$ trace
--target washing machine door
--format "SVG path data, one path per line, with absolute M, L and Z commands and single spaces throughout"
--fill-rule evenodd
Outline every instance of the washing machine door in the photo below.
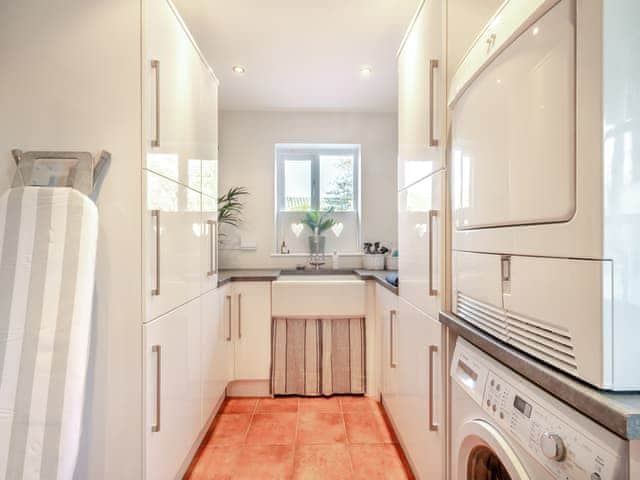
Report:
M 534 480 L 528 474 L 517 455 L 503 436 L 492 425 L 485 421 L 477 419 L 464 423 L 458 433 L 459 442 L 454 451 L 457 452 L 457 460 L 455 480 Z

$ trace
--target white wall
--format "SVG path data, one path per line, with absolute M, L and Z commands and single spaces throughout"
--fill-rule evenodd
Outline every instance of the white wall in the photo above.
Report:
M 53 149 L 97 152 L 104 148 L 113 154 L 113 162 L 98 202 L 100 221 L 92 338 L 87 393 L 79 462 L 76 474 L 77 479 L 139 479 L 142 475 L 142 436 L 141 427 L 142 387 L 140 350 L 141 342 L 141 240 L 140 117 L 140 2 L 129 0 L 70 0 L 50 2 L 39 0 L 2 1 L 0 24 L 0 195 L 9 186 L 14 168 L 9 150 L 16 147 L 25 150 Z
M 246 200 L 244 221 L 238 233 L 243 240 L 255 241 L 258 248 L 254 251 L 222 250 L 222 268 L 283 267 L 291 267 L 299 263 L 306 263 L 306 258 L 272 257 L 275 249 L 274 230 L 274 146 L 278 143 L 328 143 L 361 144 L 362 200 L 362 241 L 378 240 L 397 246 L 397 198 L 396 175 L 397 141 L 397 115 L 388 113 L 251 112 L 227 111 L 221 113 L 220 130 L 220 192 L 226 192 L 231 186 L 246 186 L 252 195 Z M 360 257 L 342 258 L 341 265 L 347 267 L 360 265 Z M 237 243 L 237 236 L 231 236 L 229 244 Z

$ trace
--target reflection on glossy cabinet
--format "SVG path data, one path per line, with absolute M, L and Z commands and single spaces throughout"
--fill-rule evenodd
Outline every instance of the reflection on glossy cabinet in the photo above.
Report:
M 237 282 L 232 285 L 232 292 L 233 328 L 232 335 L 235 347 L 234 352 L 234 380 L 265 380 L 270 378 L 271 350 L 271 282 Z
M 230 363 L 232 356 L 231 343 L 228 332 L 227 316 L 225 310 L 226 303 L 224 293 L 213 290 L 208 292 L 201 297 L 201 360 L 202 382 L 202 417 L 201 421 L 202 427 L 210 419 L 214 409 L 224 394 L 229 379 Z
M 145 172 L 147 192 L 146 231 L 147 242 L 146 247 L 147 266 L 146 285 L 147 312 L 146 321 L 150 321 L 200 295 L 203 266 L 201 256 L 202 221 L 201 216 L 201 194 L 182 185 L 148 171 Z
M 200 313 L 201 306 L 200 299 L 196 299 L 144 326 L 145 410 L 144 426 L 146 439 L 145 461 L 146 469 L 146 478 L 157 480 L 175 478 L 201 429 L 201 381 L 200 340 L 201 336 Z
M 422 313 L 403 299 L 399 299 L 399 309 L 396 327 L 394 333 L 397 337 L 397 390 L 386 403 L 404 449 L 418 477 L 422 479 L 443 478 L 443 462 L 442 458 L 444 431 L 441 366 L 441 327 L 439 322 Z
M 145 41 L 147 60 L 144 65 L 146 92 L 146 115 L 147 149 L 146 168 L 202 192 L 202 161 L 217 161 L 217 80 L 202 59 L 170 3 L 165 0 L 147 0 L 146 32 Z
M 398 188 L 402 189 L 441 168 L 442 128 L 444 113 L 444 89 L 442 57 L 442 0 L 424 0 L 421 5 L 414 22 L 407 34 L 398 57 Z
M 401 279 L 399 290 L 400 296 L 434 318 L 436 318 L 441 307 L 442 292 L 443 250 L 442 245 L 444 218 L 442 194 L 444 186 L 445 171 L 441 170 L 399 192 L 399 229 L 398 233 L 400 254 L 399 261 L 399 268 Z

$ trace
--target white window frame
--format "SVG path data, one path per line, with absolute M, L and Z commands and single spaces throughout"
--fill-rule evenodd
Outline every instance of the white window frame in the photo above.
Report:
M 276 144 L 274 149 L 275 157 L 275 188 L 274 237 L 276 252 L 278 252 L 280 247 L 278 243 L 278 224 L 280 212 L 292 212 L 283 208 L 285 204 L 285 189 L 284 166 L 285 160 L 292 160 L 311 161 L 311 210 L 319 209 L 320 197 L 320 156 L 327 155 L 352 155 L 354 159 L 353 174 L 353 209 L 336 211 L 337 214 L 348 213 L 355 213 L 357 226 L 355 251 L 357 251 L 361 241 L 361 145 L 357 144 Z

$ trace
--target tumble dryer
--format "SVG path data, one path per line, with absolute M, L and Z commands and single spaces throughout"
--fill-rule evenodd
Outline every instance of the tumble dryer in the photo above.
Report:
M 558 368 L 605 390 L 640 390 L 640 341 L 640 172 L 640 32 L 637 27 L 640 5 L 636 0 L 510 0 L 504 3 L 476 40 L 458 68 L 450 87 L 453 230 L 453 311 L 460 316 L 497 337 Z

